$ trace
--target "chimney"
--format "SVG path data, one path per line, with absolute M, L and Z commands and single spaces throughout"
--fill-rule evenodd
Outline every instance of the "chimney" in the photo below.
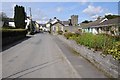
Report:
M 99 20 L 103 18 L 100 16 L 96 19 Z
M 54 19 L 57 19 L 55 16 Z

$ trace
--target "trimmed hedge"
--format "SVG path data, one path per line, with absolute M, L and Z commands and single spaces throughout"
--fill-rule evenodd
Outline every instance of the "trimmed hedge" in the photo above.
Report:
M 2 38 L 10 37 L 21 36 L 26 36 L 27 32 L 27 30 L 25 29 L 4 29 L 0 30 L 1 32 L 2 30 Z
M 27 33 L 27 30 L 25 29 L 0 29 L 0 31 L 2 34 L 2 46 L 12 43 L 15 41 L 19 40 L 25 37 Z

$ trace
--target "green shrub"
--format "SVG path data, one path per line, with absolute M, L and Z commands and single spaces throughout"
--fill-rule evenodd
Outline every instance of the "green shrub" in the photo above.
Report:
M 22 36 L 26 36 L 27 32 L 27 30 L 25 29 L 2 29 L 0 30 L 2 33 L 2 38 L 9 37 Z
M 59 30 L 61 31 L 58 31 L 58 34 L 61 35 L 63 34 L 63 31 Z
M 84 33 L 86 34 L 82 34 L 82 35 L 78 37 L 77 42 L 78 43 L 82 45 L 88 46 L 88 47 L 92 48 L 94 43 L 94 38 L 92 34 Z
M 94 35 L 90 33 L 85 33 L 81 35 L 79 35 L 79 38 L 78 36 L 76 40 L 78 41 L 76 42 L 82 45 L 88 46 L 90 48 L 94 48 L 96 50 L 101 50 L 105 48 L 107 46 L 108 47 L 113 44 L 114 40 L 114 39 L 104 35 Z
M 68 32 L 68 30 L 65 30 L 65 32 Z
M 113 58 L 118 59 L 116 60 L 120 60 L 120 44 L 119 37 L 115 36 L 114 37 L 112 36 L 106 35 L 104 34 L 94 35 L 90 33 L 86 33 L 79 35 L 74 34 L 76 33 L 69 33 L 71 32 L 64 34 L 67 39 L 71 39 L 75 40 L 78 44 L 84 45 L 90 48 L 94 48 L 94 50 L 99 51 L 97 50 L 103 51 L 103 54 L 108 55 L 109 54 L 113 56 Z
M 5 25 L 1 28 L 4 29 L 16 29 L 16 28 L 11 26 Z
M 65 32 L 67 33 L 64 33 L 64 36 L 68 39 L 74 35 L 74 33 L 69 32 Z
M 25 38 L 26 34 L 27 34 L 27 30 L 23 29 L 0 29 L 0 31 L 2 34 L 2 46 L 4 46 L 12 43 L 21 39 Z
M 112 46 L 113 47 L 107 50 L 108 54 L 112 55 L 114 59 L 119 60 L 120 60 L 120 41 L 118 42 L 117 42 Z

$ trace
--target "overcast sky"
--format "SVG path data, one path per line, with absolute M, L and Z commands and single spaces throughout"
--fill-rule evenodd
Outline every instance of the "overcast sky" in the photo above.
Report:
M 85 1 L 87 2 L 3 2 L 2 5 L 2 11 L 5 12 L 8 17 L 13 17 L 14 11 L 14 7 L 16 4 L 21 6 L 25 7 L 25 10 L 28 16 L 30 12 L 29 11 L 29 7 L 31 7 L 32 13 L 32 15 L 33 19 L 41 22 L 44 22 L 50 19 L 51 18 L 56 17 L 61 20 L 67 20 L 69 19 L 71 15 L 78 15 L 79 17 L 79 22 L 81 22 L 85 20 L 93 20 L 97 17 L 100 16 L 104 16 L 106 14 L 118 14 L 118 2 L 89 2 Z

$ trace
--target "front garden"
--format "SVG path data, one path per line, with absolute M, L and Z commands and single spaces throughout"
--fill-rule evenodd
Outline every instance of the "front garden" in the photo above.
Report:
M 119 60 L 120 60 L 120 37 L 118 36 L 113 36 L 115 37 L 103 34 L 95 35 L 94 35 L 90 33 L 85 33 L 79 34 L 77 33 L 65 32 L 64 35 L 67 39 L 71 39 L 76 41 L 78 44 L 83 45 L 89 48 L 90 49 L 94 49 L 94 51 L 103 51 L 101 52 L 105 55 L 112 55 L 114 59 Z

